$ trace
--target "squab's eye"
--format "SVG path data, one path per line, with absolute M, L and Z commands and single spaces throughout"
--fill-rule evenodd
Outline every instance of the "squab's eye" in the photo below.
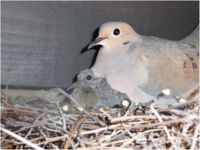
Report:
M 114 35 L 116 36 L 120 34 L 120 30 L 117 28 L 113 30 L 113 35 Z
M 87 75 L 87 77 L 86 77 L 88 81 L 92 79 L 92 76 L 91 75 Z

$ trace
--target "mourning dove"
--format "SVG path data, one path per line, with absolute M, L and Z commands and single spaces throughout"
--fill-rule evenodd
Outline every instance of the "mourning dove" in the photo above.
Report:
M 104 106 L 114 107 L 116 105 L 120 105 L 120 104 L 124 99 L 128 99 L 127 95 L 123 93 L 121 93 L 117 91 L 112 89 L 105 79 L 101 78 L 95 77 L 93 71 L 89 69 L 85 69 L 78 74 L 77 81 L 67 88 L 67 92 L 71 94 L 82 107 L 85 108 L 103 105 Z
M 167 40 L 151 36 L 145 36 L 137 34 L 131 26 L 126 23 L 122 22 L 108 22 L 101 25 L 99 30 L 99 34 L 97 38 L 89 45 L 89 49 L 97 45 L 101 45 L 102 46 L 99 51 L 95 62 L 91 69 L 97 77 L 105 78 L 112 88 L 121 92 L 126 93 L 131 100 L 138 102 L 145 102 L 152 99 L 162 90 L 167 88 L 171 90 L 172 95 L 178 95 L 194 85 L 198 80 L 198 63 L 192 62 L 194 60 L 187 55 L 192 55 L 199 58 L 197 47 L 194 47 L 188 44 L 184 44 L 180 42 Z M 193 52 L 187 54 L 185 52 Z

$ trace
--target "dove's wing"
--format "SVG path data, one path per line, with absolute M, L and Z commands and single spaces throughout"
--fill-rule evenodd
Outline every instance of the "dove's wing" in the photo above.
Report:
M 171 89 L 173 94 L 178 94 L 184 91 L 193 85 L 194 81 L 194 70 L 192 66 L 192 63 L 190 59 L 184 52 L 185 48 L 186 48 L 183 44 L 154 37 L 143 37 L 143 45 L 141 45 L 141 49 L 148 61 L 148 70 L 149 76 L 147 84 L 141 88 L 143 89 L 149 93 L 155 95 L 163 89 L 167 88 Z

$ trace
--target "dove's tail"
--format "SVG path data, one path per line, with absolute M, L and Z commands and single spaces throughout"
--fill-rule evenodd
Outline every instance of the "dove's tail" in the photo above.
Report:
M 199 50 L 199 23 L 194 30 L 193 29 L 192 33 L 183 39 L 179 41 L 179 42 L 183 44 L 187 44 L 193 47 L 198 50 Z

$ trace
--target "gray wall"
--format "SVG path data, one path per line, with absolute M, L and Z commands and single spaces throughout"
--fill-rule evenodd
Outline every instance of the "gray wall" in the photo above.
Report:
M 178 40 L 183 38 L 188 35 L 198 22 L 199 18 L 199 6 L 198 2 L 160 2 L 156 1 L 152 2 L 97 2 L 35 2 L 8 2 L 4 1 L 1 5 L 1 22 L 1 41 L 2 47 L 1 52 L 2 74 L 2 84 L 13 85 L 19 87 L 23 86 L 38 87 L 65 87 L 71 83 L 74 76 L 81 70 L 89 67 L 93 58 L 95 51 L 88 51 L 81 54 L 81 50 L 83 50 L 92 39 L 94 31 L 103 23 L 107 21 L 125 21 L 132 25 L 138 33 L 149 35 L 153 35 L 173 40 Z

